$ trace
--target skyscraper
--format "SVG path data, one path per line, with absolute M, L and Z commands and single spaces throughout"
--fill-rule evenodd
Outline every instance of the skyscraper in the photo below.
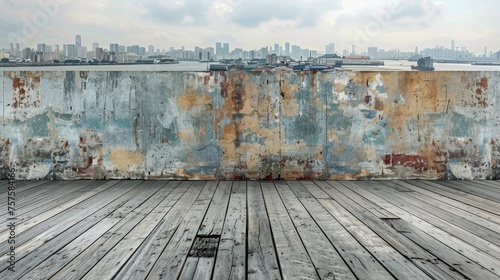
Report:
M 329 43 L 329 44 L 325 46 L 325 54 L 334 54 L 335 52 L 335 48 L 334 43 Z
M 47 53 L 46 52 L 46 44 L 40 43 L 38 44 L 37 45 L 37 52 Z
M 378 47 L 368 47 L 368 56 L 372 59 L 377 59 L 378 57 Z
M 223 50 L 225 55 L 228 55 L 229 53 L 229 43 L 224 43 L 223 46 Z
M 291 43 L 287 42 L 285 44 L 285 54 L 286 56 L 290 56 L 290 44 Z
M 280 55 L 279 50 L 280 52 L 280 48 L 278 43 L 275 43 L 274 46 L 274 53 L 278 55 Z
M 11 56 L 15 56 L 15 54 L 14 43 L 10 43 L 10 54 Z
M 92 46 L 92 51 L 95 52 L 96 48 L 100 47 L 99 46 L 99 43 L 93 43 Z
M 223 53 L 222 43 L 220 42 L 216 42 L 215 51 L 216 49 L 216 54 L 218 55 L 222 55 Z
M 119 45 L 115 43 L 114 43 L 110 44 L 110 46 L 109 51 L 112 52 L 119 53 L 118 46 L 119 48 Z
M 75 40 L 75 46 L 76 48 L 80 48 L 82 46 L 81 41 L 81 35 L 76 35 Z

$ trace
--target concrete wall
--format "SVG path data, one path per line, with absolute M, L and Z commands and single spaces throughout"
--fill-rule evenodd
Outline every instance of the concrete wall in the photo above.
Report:
M 471 179 L 500 178 L 500 72 L 332 72 L 328 73 L 274 72 L 253 73 L 241 72 L 88 72 L 84 71 L 52 72 L 14 72 L 0 72 L 2 99 L 0 146 L 0 174 L 5 179 L 7 166 L 16 167 L 18 179 L 131 178 L 166 179 L 358 179 L 381 178 Z

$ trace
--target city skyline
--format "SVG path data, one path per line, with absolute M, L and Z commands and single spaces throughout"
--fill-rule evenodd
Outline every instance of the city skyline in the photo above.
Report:
M 279 2 L 262 0 L 246 1 L 215 0 L 211 1 L 179 0 L 171 1 L 167 4 L 157 0 L 128 1 L 108 0 L 75 1 L 61 0 L 22 0 L 18 1 L 2 0 L 0 47 L 8 48 L 11 42 L 20 41 L 22 45 L 34 46 L 42 42 L 50 45 L 75 43 L 75 34 L 82 34 L 82 46 L 89 46 L 95 41 L 107 47 L 110 43 L 152 45 L 161 49 L 185 47 L 192 50 L 196 46 L 213 47 L 215 42 L 228 42 L 233 48 L 254 49 L 278 43 L 292 42 L 306 48 L 322 51 L 328 43 L 335 42 L 336 51 L 350 50 L 352 45 L 364 51 L 371 46 L 388 49 L 398 48 L 407 51 L 420 47 L 448 46 L 451 40 L 455 41 L 457 47 L 465 46 L 477 55 L 481 55 L 485 47 L 492 52 L 500 51 L 500 42 L 494 39 L 500 34 L 496 28 L 500 23 L 500 18 L 494 15 L 498 4 L 494 0 L 464 1 L 398 0 L 382 0 L 373 5 L 367 0 L 348 1 L 312 0 Z

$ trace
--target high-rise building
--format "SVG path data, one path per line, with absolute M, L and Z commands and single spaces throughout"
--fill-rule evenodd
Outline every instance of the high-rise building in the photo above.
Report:
M 21 55 L 20 46 L 20 44 L 19 43 L 15 43 L 15 49 L 16 57 Z
M 484 47 L 484 57 L 485 57 L 489 56 L 487 54 L 487 47 Z
M 419 54 L 418 48 L 416 45 L 415 50 L 414 54 L 415 52 L 415 54 Z
M 329 44 L 325 46 L 325 54 L 334 54 L 335 52 L 335 47 L 334 43 L 329 43 Z
M 13 56 L 15 55 L 15 52 L 14 43 L 10 43 L 10 55 Z
M 64 54 L 66 58 L 72 59 L 77 57 L 76 48 L 77 47 L 73 44 L 67 44 L 63 45 L 64 50 Z
M 82 46 L 81 41 L 81 35 L 76 35 L 75 38 L 75 47 L 78 48 Z
M 154 55 L 155 53 L 154 47 L 153 45 L 149 45 L 148 48 L 148 53 L 146 54 L 150 55 Z
M 92 43 L 92 51 L 94 52 L 97 50 L 95 49 L 99 47 L 99 43 Z
M 109 51 L 112 52 L 119 53 L 118 46 L 119 48 L 119 45 L 115 43 L 111 43 L 113 44 L 110 44 Z
M 87 58 L 87 47 L 83 46 L 76 48 L 77 56 L 79 58 Z
M 356 55 L 355 46 L 356 45 L 352 45 L 352 48 L 351 55 Z
M 216 42 L 215 51 L 216 49 L 216 54 L 218 55 L 222 55 L 223 53 L 222 43 L 220 42 Z
M 54 45 L 54 49 L 55 57 L 58 58 L 59 58 L 60 54 L 60 46 L 58 45 Z
M 37 44 L 37 52 L 39 52 L 46 53 L 46 44 L 42 43 L 38 43 L 40 44 Z
M 296 45 L 292 45 L 291 48 L 291 57 L 296 58 L 296 59 L 300 58 L 301 54 L 301 50 L 300 46 Z
M 276 55 L 280 55 L 279 50 L 280 52 L 280 48 L 278 43 L 276 43 L 275 42 L 273 51 Z
M 378 57 L 378 47 L 368 47 L 368 56 L 372 59 L 377 59 Z
M 291 43 L 287 42 L 285 44 L 285 54 L 286 56 L 290 56 L 290 50 L 291 52 L 290 48 L 290 44 Z
M 230 51 L 229 48 L 229 43 L 224 43 L 223 46 L 223 50 L 225 55 L 228 55 Z
M 139 50 L 139 46 L 137 45 L 133 45 L 131 46 L 127 46 L 127 53 L 133 53 L 139 55 L 140 51 Z

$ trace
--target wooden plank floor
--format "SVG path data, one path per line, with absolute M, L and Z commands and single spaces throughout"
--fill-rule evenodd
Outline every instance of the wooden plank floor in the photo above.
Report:
M 118 181 L 54 181 L 16 182 L 15 217 L 7 213 L 8 197 L 6 181 L 0 181 L 0 203 L 2 207 L 0 233 L 0 279 L 496 279 L 500 279 L 500 181 L 261 181 Z M 9 270 L 7 265 L 13 251 L 15 255 L 15 272 Z M 13 231 L 8 226 L 12 217 L 16 218 Z

